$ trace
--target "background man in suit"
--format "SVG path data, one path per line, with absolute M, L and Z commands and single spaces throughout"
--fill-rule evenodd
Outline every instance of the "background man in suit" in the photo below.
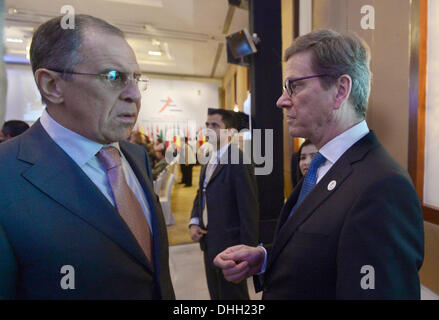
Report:
M 29 127 L 29 126 L 26 122 L 18 120 L 9 120 L 4 123 L 2 129 L 1 128 L 0 140 L 3 135 L 3 140 L 5 141 L 17 136 L 21 134 L 26 131 Z
M 233 114 L 225 110 L 217 109 L 209 109 L 206 124 L 207 129 L 210 129 L 209 140 L 213 147 L 209 163 L 202 166 L 197 194 L 195 199 L 191 216 L 190 229 L 192 240 L 200 242 L 200 246 L 203 251 L 205 268 L 209 292 L 212 299 L 249 299 L 246 280 L 236 284 L 226 281 L 220 270 L 213 265 L 213 260 L 216 255 L 227 247 L 242 243 L 252 246 L 258 244 L 259 216 L 259 210 L 254 169 L 251 164 L 244 164 L 243 155 L 237 145 L 229 143 L 232 133 L 231 129 L 235 127 Z M 239 162 L 231 160 L 234 154 L 239 155 Z
M 60 16 L 42 24 L 34 34 L 30 51 L 32 68 L 38 88 L 47 107 L 38 121 L 26 132 L 13 140 L 2 143 L 0 147 L 0 184 L 2 191 L 0 195 L 0 298 L 27 299 L 175 299 L 168 266 L 168 244 L 165 224 L 159 203 L 153 191 L 147 168 L 148 157 L 144 148 L 125 142 L 137 120 L 141 97 L 140 90 L 145 88 L 134 53 L 120 30 L 102 20 L 86 15 L 75 15 L 75 29 L 62 29 Z
M 196 157 L 194 152 L 192 146 L 188 144 L 189 140 L 188 137 L 184 137 L 184 142 L 180 150 L 179 156 L 179 160 L 182 176 L 181 184 L 185 184 L 185 187 L 191 187 L 192 185 L 192 171 L 193 167 L 196 162 Z
M 359 39 L 350 35 L 342 35 L 329 30 L 320 30 L 298 38 L 285 52 L 286 74 L 284 92 L 277 102 L 278 107 L 285 108 L 290 135 L 309 138 L 319 151 L 314 158 L 304 178 L 294 190 L 281 212 L 272 248 L 268 255 L 262 247 L 237 246 L 229 248 L 215 258 L 215 264 L 223 269 L 225 277 L 231 281 L 239 281 L 248 276 L 263 272 L 257 283 L 262 286 L 264 299 L 420 299 L 420 285 L 418 273 L 423 261 L 423 220 L 419 201 L 408 174 L 383 148 L 365 122 L 365 114 L 370 88 L 369 52 L 366 45 Z

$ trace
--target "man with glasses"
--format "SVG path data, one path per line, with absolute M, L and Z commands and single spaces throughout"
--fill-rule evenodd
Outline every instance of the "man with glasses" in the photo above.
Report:
M 0 183 L 2 191 L 0 195 L 0 298 L 38 299 L 175 299 L 168 264 L 168 243 L 165 224 L 160 205 L 154 193 L 148 170 L 148 157 L 144 148 L 126 142 L 136 122 L 141 103 L 141 91 L 146 89 L 146 79 L 142 78 L 134 53 L 119 29 L 97 18 L 85 15 L 75 15 L 75 29 L 62 29 L 61 17 L 52 19 L 40 26 L 33 36 L 30 54 L 35 80 L 46 108 L 41 117 L 28 131 L 10 142 L 1 143 L 0 152 Z
M 418 273 L 423 261 L 424 247 L 423 220 L 419 200 L 407 172 L 386 151 L 366 124 L 365 116 L 370 87 L 369 53 L 366 44 L 355 36 L 339 34 L 329 30 L 320 30 L 300 37 L 286 50 L 285 57 L 286 62 L 284 92 L 277 102 L 277 106 L 285 109 L 290 135 L 307 138 L 319 149 L 303 179 L 293 191 L 281 212 L 273 243 L 269 253 L 262 247 L 236 246 L 227 249 L 215 257 L 215 264 L 222 269 L 225 276 L 229 281 L 238 282 L 247 277 L 258 274 L 255 282 L 264 291 L 262 299 L 420 299 L 420 285 Z

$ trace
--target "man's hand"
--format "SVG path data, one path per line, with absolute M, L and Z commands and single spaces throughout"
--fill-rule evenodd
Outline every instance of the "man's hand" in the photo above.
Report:
M 191 225 L 190 227 L 191 239 L 194 241 L 199 242 L 202 237 L 206 234 L 207 234 L 207 231 L 203 229 L 198 225 Z
M 225 279 L 230 282 L 239 283 L 251 276 L 260 272 L 262 268 L 265 258 L 265 250 L 260 247 L 252 247 L 244 245 L 238 245 L 236 246 L 230 247 L 217 255 L 214 260 L 214 265 L 222 269 Z

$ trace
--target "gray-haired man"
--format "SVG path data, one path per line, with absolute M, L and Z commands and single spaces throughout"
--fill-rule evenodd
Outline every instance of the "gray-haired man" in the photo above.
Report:
M 168 245 L 165 222 L 151 183 L 146 149 L 123 141 L 128 138 L 137 119 L 141 97 L 140 90 L 145 88 L 134 53 L 120 30 L 102 20 L 87 15 L 76 15 L 74 29 L 62 29 L 60 17 L 52 19 L 40 26 L 34 34 L 30 52 L 32 66 L 37 86 L 47 107 L 40 119 L 29 129 L 19 137 L 1 144 L 0 197 L 0 298 L 39 299 L 175 299 L 168 264 Z
M 251 275 L 260 274 L 256 282 L 262 287 L 264 299 L 420 299 L 420 285 L 418 273 L 423 261 L 423 220 L 419 200 L 408 174 L 386 151 L 366 124 L 365 114 L 370 88 L 369 52 L 366 45 L 357 37 L 339 34 L 329 30 L 321 30 L 299 37 L 286 51 L 285 58 L 286 64 L 284 92 L 277 102 L 277 106 L 285 109 L 291 136 L 308 138 L 319 150 L 304 178 L 294 190 L 281 212 L 272 248 L 268 255 L 263 247 L 236 246 L 227 249 L 216 257 L 215 264 L 222 269 L 225 276 L 229 281 L 239 281 Z

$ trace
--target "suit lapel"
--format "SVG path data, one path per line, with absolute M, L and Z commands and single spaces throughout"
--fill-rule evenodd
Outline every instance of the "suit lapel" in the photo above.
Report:
M 224 163 L 230 164 L 231 158 L 231 147 L 232 145 L 230 144 L 225 153 L 221 156 L 220 161 L 217 165 L 209 180 L 208 184 L 216 178 L 223 168 L 225 164 Z
M 337 161 L 296 209 L 291 218 L 288 218 L 292 208 L 296 202 L 299 195 L 303 181 L 294 190 L 281 212 L 274 243 L 272 250 L 269 256 L 267 270 L 271 262 L 275 260 L 277 256 L 285 246 L 296 231 L 317 209 L 320 206 L 343 184 L 346 179 L 352 172 L 352 163 L 361 160 L 369 150 L 375 146 L 377 141 L 373 132 L 371 132 L 361 139 L 343 154 L 341 158 Z M 333 181 L 337 182 L 334 188 L 330 188 L 329 185 Z
M 208 186 L 215 178 L 215 176 L 216 178 L 224 166 L 224 164 L 217 164 L 217 165 L 208 182 Z
M 42 192 L 61 205 L 69 212 L 75 215 L 109 238 L 151 270 L 142 251 L 128 227 L 111 204 L 82 170 L 47 134 L 38 120 L 32 127 L 26 137 L 21 142 L 18 159 L 32 164 L 26 171 L 22 172 L 22 176 Z

